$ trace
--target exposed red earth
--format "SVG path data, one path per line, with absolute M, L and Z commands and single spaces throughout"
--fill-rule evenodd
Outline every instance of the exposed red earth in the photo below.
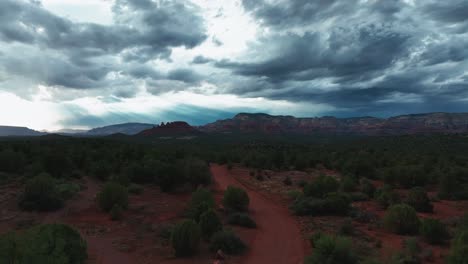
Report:
M 215 180 L 217 188 L 224 190 L 230 185 L 241 187 L 247 190 L 250 200 L 250 213 L 252 217 L 256 222 L 258 226 L 255 235 L 249 243 L 250 250 L 240 263 L 250 264 L 273 263 L 297 264 L 302 262 L 306 253 L 303 239 L 301 235 L 299 226 L 287 209 L 268 199 L 264 196 L 256 191 L 241 184 L 232 176 L 225 166 L 215 165 L 211 165 L 211 170 Z

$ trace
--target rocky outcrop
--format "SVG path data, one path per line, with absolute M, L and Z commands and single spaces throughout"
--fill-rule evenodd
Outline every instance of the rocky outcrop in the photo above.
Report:
M 198 134 L 199 132 L 197 129 L 191 126 L 187 123 L 182 121 L 178 121 L 174 122 L 162 123 L 161 124 L 153 127 L 153 128 L 145 130 L 139 133 L 138 135 L 143 136 L 181 136 Z
M 266 114 L 255 114 L 241 113 L 230 119 L 220 120 L 200 127 L 200 131 L 209 132 L 232 133 L 299 133 L 303 134 L 312 133 L 357 134 L 375 135 L 378 134 L 404 134 L 427 133 L 461 133 L 468 132 L 468 113 L 436 113 L 405 115 L 393 117 L 387 119 L 371 117 L 339 118 L 327 116 L 323 117 L 303 118 L 297 118 L 290 116 L 274 116 Z

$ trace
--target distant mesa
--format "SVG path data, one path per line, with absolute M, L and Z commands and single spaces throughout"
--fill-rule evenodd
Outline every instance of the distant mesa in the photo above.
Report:
M 4 137 L 7 136 L 39 136 L 46 135 L 47 133 L 36 131 L 25 127 L 5 126 L 0 126 L 0 136 Z
M 202 126 L 194 127 L 183 121 L 168 122 L 157 125 L 138 123 L 127 123 L 95 128 L 85 132 L 80 131 L 76 133 L 56 133 L 56 134 L 87 137 L 117 135 L 136 136 L 150 136 L 169 137 L 194 136 L 204 133 L 222 133 L 226 134 L 239 133 L 282 134 L 346 134 L 369 135 L 395 135 L 441 133 L 468 133 L 468 113 L 432 113 L 403 115 L 387 118 L 379 118 L 367 116 L 362 117 L 340 118 L 331 116 L 298 118 L 293 116 L 276 116 L 263 113 L 239 113 L 232 118 L 216 121 Z M 23 127 L 0 126 L 0 136 L 40 136 L 48 134 Z
M 87 136 L 106 136 L 115 134 L 134 135 L 138 134 L 142 131 L 152 128 L 154 126 L 153 124 L 139 123 L 125 123 L 123 124 L 119 124 L 102 127 L 92 129 L 84 133 L 82 133 L 82 135 Z
M 468 132 L 468 113 L 433 113 L 404 115 L 387 118 L 364 117 L 338 118 L 330 116 L 318 117 L 297 118 L 292 116 L 275 116 L 262 113 L 240 113 L 230 119 L 219 120 L 215 122 L 200 127 L 200 131 L 211 133 L 215 132 L 222 133 L 293 133 L 307 134 L 316 133 L 351 134 L 374 135 L 394 135 L 407 134 L 430 133 L 464 133 Z
M 191 126 L 186 122 L 182 121 L 174 121 L 176 122 L 171 122 L 165 123 L 163 122 L 159 125 L 153 127 L 153 128 L 145 130 L 139 133 L 138 135 L 145 136 L 175 136 L 190 135 L 199 134 L 200 132 L 195 128 Z

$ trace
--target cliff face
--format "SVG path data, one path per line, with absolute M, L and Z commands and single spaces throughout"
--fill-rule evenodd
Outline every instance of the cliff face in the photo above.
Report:
M 290 116 L 273 116 L 265 114 L 249 114 L 244 113 L 236 115 L 233 119 L 220 120 L 200 127 L 200 130 L 206 132 L 218 132 L 225 133 L 230 132 L 253 133 L 257 132 L 266 133 L 311 133 L 315 132 L 324 133 L 337 133 L 366 134 L 370 135 L 377 134 L 400 134 L 433 133 L 437 132 L 444 133 L 453 133 L 468 132 L 468 113 L 436 113 L 396 116 L 386 119 L 371 117 L 343 118 L 327 117 L 303 118 L 297 118 Z
M 199 131 L 185 122 L 181 121 L 178 121 L 174 122 L 169 122 L 165 124 L 163 123 L 160 125 L 154 126 L 153 128 L 145 130 L 139 133 L 138 135 L 145 136 L 161 136 L 186 135 L 190 135 L 199 133 Z

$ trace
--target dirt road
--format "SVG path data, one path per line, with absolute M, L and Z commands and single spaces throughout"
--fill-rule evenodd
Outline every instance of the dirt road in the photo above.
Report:
M 297 264 L 302 263 L 305 255 L 304 244 L 298 225 L 287 209 L 276 204 L 255 191 L 244 187 L 233 177 L 229 173 L 225 166 L 211 164 L 211 170 L 218 188 L 224 190 L 230 185 L 244 188 L 248 193 L 250 200 L 250 213 L 256 222 L 258 226 L 255 237 L 249 246 L 251 248 L 242 263 L 249 264 L 268 264 L 272 263 L 285 264 Z

